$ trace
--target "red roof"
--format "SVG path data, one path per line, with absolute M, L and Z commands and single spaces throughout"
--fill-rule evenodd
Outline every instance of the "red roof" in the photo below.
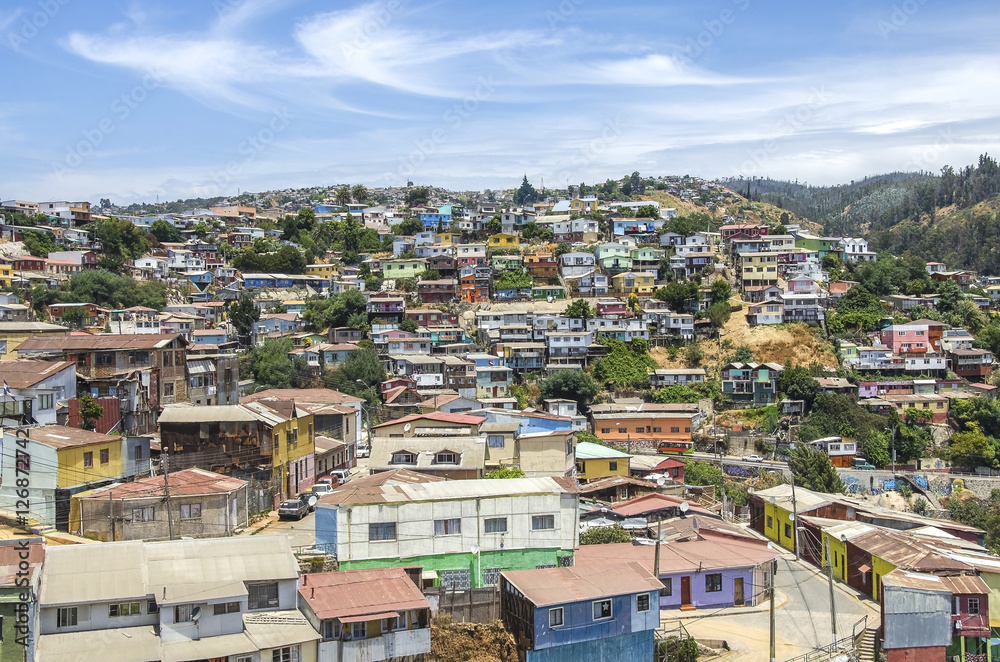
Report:
M 660 546 L 660 576 L 682 572 L 692 572 L 751 567 L 768 562 L 780 555 L 780 550 L 769 548 L 767 541 L 737 538 L 723 533 L 700 529 L 695 539 L 671 541 Z M 576 567 L 583 567 L 597 565 L 605 567 L 618 567 L 629 562 L 637 562 L 651 572 L 654 564 L 655 545 L 634 545 L 630 543 L 597 545 L 581 545 L 574 557 Z
M 612 508 L 615 512 L 626 517 L 640 516 L 647 513 L 667 508 L 680 506 L 685 500 L 659 493 L 653 493 L 614 504 Z M 710 511 L 688 500 L 688 513 L 697 513 L 714 516 Z
M 308 573 L 303 575 L 299 594 L 319 619 L 349 619 L 360 616 L 370 616 L 372 620 L 412 609 L 430 609 L 429 603 L 421 591 L 408 576 L 403 568 L 391 567 L 319 573 Z
M 16 586 L 19 578 L 18 573 L 21 569 L 19 564 L 24 560 L 29 564 L 27 572 L 28 586 L 32 583 L 35 573 L 41 566 L 44 560 L 44 547 L 41 538 L 20 538 L 0 541 L 0 588 L 12 588 Z M 21 554 L 27 548 L 27 558 L 22 559 Z M 26 577 L 21 575 L 20 580 Z
M 391 421 L 374 427 L 377 429 L 383 427 L 422 419 L 471 425 L 479 425 L 485 421 L 487 417 L 472 416 L 463 414 L 434 411 L 434 412 L 415 414 Z
M 197 468 L 191 468 L 170 473 L 169 478 L 171 496 L 186 495 L 199 495 L 215 493 L 228 493 L 239 489 L 247 485 L 247 481 Z M 115 498 L 132 498 L 155 497 L 164 494 L 164 477 L 160 475 L 141 479 L 132 482 L 114 486 L 111 490 Z M 83 498 L 94 498 L 103 499 L 107 494 L 103 493 L 93 494 Z
M 676 468 L 685 466 L 684 462 L 675 458 L 667 458 L 662 461 L 653 467 L 653 472 L 657 471 Z

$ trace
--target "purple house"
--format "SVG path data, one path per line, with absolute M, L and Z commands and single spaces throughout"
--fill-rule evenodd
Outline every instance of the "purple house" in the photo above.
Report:
M 771 584 L 773 562 L 780 552 L 771 548 L 766 542 L 735 533 L 697 527 L 696 518 L 690 518 L 693 528 L 678 533 L 661 544 L 659 578 L 663 585 L 660 595 L 660 608 L 686 610 L 747 605 L 751 606 L 766 598 L 766 590 Z M 654 566 L 655 545 L 637 545 L 622 543 L 605 545 L 587 545 L 579 547 L 575 560 L 576 565 L 599 563 L 619 565 L 630 562 L 636 562 L 652 571 Z

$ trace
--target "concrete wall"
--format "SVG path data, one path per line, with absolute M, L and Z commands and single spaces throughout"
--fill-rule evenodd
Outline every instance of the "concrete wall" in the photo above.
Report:
M 42 524 L 55 526 L 55 490 L 57 486 L 57 471 L 58 461 L 55 449 L 30 440 L 26 441 L 26 449 L 18 446 L 19 439 L 11 434 L 4 434 L 1 447 L 2 459 L 0 466 L 0 511 L 6 511 L 12 514 L 19 510 L 29 510 L 28 518 Z M 18 449 L 26 453 L 30 459 L 30 473 L 16 476 Z M 17 488 L 17 478 L 29 480 L 27 488 Z M 17 494 L 19 489 L 28 489 L 27 500 Z

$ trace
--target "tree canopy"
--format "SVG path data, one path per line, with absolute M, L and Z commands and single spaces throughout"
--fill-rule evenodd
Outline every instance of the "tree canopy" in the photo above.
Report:
M 539 385 L 542 398 L 547 400 L 552 399 L 567 399 L 576 401 L 580 410 L 587 406 L 598 394 L 598 385 L 590 375 L 584 372 L 569 370 L 561 370 L 542 381 Z
M 364 328 L 367 324 L 367 305 L 365 297 L 360 291 L 351 289 L 338 293 L 326 299 L 313 299 L 306 302 L 303 318 L 316 330 L 320 330 L 328 328 L 349 326 L 357 328 Z
M 789 468 L 795 478 L 795 484 L 810 490 L 826 493 L 845 493 L 845 487 L 828 456 L 823 450 L 800 444 L 792 453 L 788 461 Z

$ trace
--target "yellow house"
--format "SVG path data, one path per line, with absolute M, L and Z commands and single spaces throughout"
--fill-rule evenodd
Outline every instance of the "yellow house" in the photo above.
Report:
M 270 431 L 273 446 L 272 461 L 272 480 L 276 487 L 286 496 L 293 496 L 310 488 L 315 480 L 315 469 L 309 459 L 315 452 L 315 433 L 314 418 L 312 414 L 295 406 L 292 401 L 264 401 L 262 402 L 250 402 L 243 405 L 256 413 Z
M 628 296 L 632 294 L 639 296 L 651 296 L 655 288 L 655 282 L 656 278 L 655 274 L 647 272 L 631 272 L 631 271 L 612 276 L 613 291 L 616 296 Z
M 434 245 L 453 245 L 455 238 L 459 237 L 461 236 L 455 233 L 445 232 L 440 233 L 436 233 L 434 236 Z
M 517 248 L 521 245 L 518 237 L 514 235 L 502 233 L 498 233 L 489 237 L 488 242 L 488 246 L 491 248 L 508 248 L 512 247 Z
M 589 442 L 581 442 L 576 445 L 576 460 L 577 478 L 582 481 L 589 481 L 617 475 L 629 476 L 631 455 L 612 448 Z
M 4 287 L 10 287 L 12 283 L 13 273 L 13 269 L 10 264 L 0 263 L 0 280 Z
M 320 264 L 311 264 L 306 266 L 305 271 L 305 275 L 312 275 L 324 277 L 333 277 L 337 275 L 337 270 L 335 265 L 331 264 Z
M 0 322 L 0 359 L 18 359 L 17 349 L 28 338 L 45 335 L 68 335 L 69 329 L 65 326 L 42 322 L 28 322 L 11 321 L 7 322 Z
M 50 459 L 54 451 L 55 461 L 47 466 L 57 466 L 55 487 L 68 488 L 96 481 L 119 478 L 122 474 L 122 437 L 102 434 L 74 427 L 48 425 L 30 430 L 30 440 L 49 450 L 41 450 L 37 461 L 40 465 Z
M 741 282 L 744 287 L 757 286 L 769 286 L 776 285 L 778 280 L 777 254 L 772 252 L 757 252 L 753 253 L 739 253 Z
M 822 527 L 821 537 L 823 560 L 825 564 L 827 558 L 826 551 L 828 546 L 833 570 L 833 576 L 844 583 L 848 583 L 847 546 L 848 541 L 876 530 L 873 526 L 858 521 L 846 521 L 830 526 Z M 812 544 L 811 540 L 802 540 L 803 545 Z M 852 572 L 857 572 L 856 567 Z M 810 532 L 807 536 L 812 536 Z
M 751 512 L 762 505 L 762 519 L 758 529 L 768 538 L 790 551 L 794 551 L 797 532 L 793 523 L 792 512 L 803 513 L 830 501 L 826 496 L 800 488 L 796 491 L 793 507 L 792 489 L 790 485 L 781 485 L 754 493 L 751 505 Z

